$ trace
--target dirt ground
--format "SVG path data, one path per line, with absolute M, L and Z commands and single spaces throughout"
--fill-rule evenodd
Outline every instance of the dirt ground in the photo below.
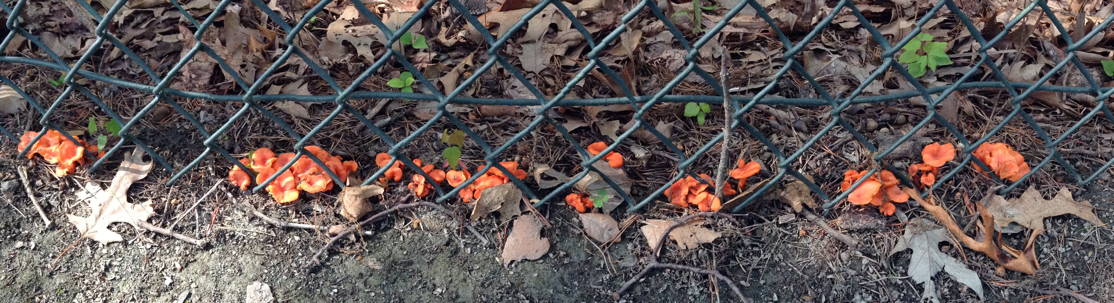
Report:
M 542 232 L 553 244 L 544 258 L 503 266 L 498 257 L 507 226 L 492 217 L 475 225 L 488 244 L 459 228 L 453 219 L 428 209 L 408 210 L 368 228 L 377 234 L 335 246 L 322 266 L 310 267 L 310 257 L 329 238 L 317 232 L 276 228 L 251 215 L 246 205 L 269 205 L 261 196 L 240 194 L 225 183 L 191 212 L 175 211 L 197 201 L 157 182 L 167 172 L 156 172 L 132 190 L 143 194 L 132 201 L 153 201 L 159 214 L 149 222 L 165 227 L 179 220 L 175 231 L 209 240 L 209 246 L 201 247 L 120 224 L 113 228 L 125 235 L 125 242 L 106 245 L 76 238 L 75 229 L 66 222 L 65 214 L 83 214 L 89 210 L 70 198 L 78 180 L 49 186 L 50 179 L 32 177 L 38 196 L 54 225 L 46 228 L 24 193 L 14 166 L 26 163 L 8 157 L 0 161 L 3 205 L 0 214 L 0 255 L 6 265 L 0 272 L 0 296 L 11 302 L 243 302 L 248 284 L 259 281 L 269 285 L 277 302 L 393 302 L 474 301 L 587 302 L 610 301 L 622 283 L 639 272 L 649 252 L 637 224 L 625 230 L 619 243 L 602 248 L 584 236 L 575 217 L 563 208 L 541 208 L 551 225 Z M 741 285 L 748 300 L 808 302 L 917 302 L 922 289 L 904 273 L 909 261 L 909 251 L 885 257 L 902 230 L 897 219 L 881 217 L 874 211 L 838 210 L 826 215 L 836 227 L 864 243 L 862 250 L 850 250 L 807 220 L 797 217 L 773 200 L 751 206 L 751 211 L 728 219 L 717 219 L 709 225 L 724 234 L 717 241 L 692 250 L 666 249 L 662 260 L 719 270 Z M 1015 273 L 995 276 L 993 262 L 969 250 L 961 255 L 945 244 L 944 251 L 960 259 L 983 278 L 987 302 L 1075 301 L 1071 297 L 1046 294 L 1062 288 L 1104 303 L 1114 300 L 1114 232 L 1108 227 L 1096 227 L 1078 218 L 1060 217 L 1048 221 L 1049 231 L 1038 240 L 1038 254 L 1042 268 L 1035 277 Z M 708 276 L 676 271 L 659 271 L 639 281 L 620 301 L 738 301 L 724 285 L 713 284 Z M 1114 222 L 1114 189 L 1102 181 L 1082 196 L 1095 204 L 1097 214 L 1106 222 Z M 297 218 L 299 213 L 329 212 L 315 203 L 302 203 L 290 208 L 265 207 L 262 212 L 277 219 L 313 223 L 313 218 Z M 935 279 L 943 301 L 978 301 L 974 293 L 942 274 Z M 677 216 L 662 209 L 634 215 L 645 218 Z M 41 165 L 31 169 L 32 176 L 46 174 Z M 463 206 L 452 208 L 463 214 Z

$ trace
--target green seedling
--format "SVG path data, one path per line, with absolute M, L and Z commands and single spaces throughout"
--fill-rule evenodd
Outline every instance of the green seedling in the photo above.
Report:
M 60 87 L 64 84 L 65 74 L 62 75 L 58 77 L 60 78 L 49 80 L 48 81 L 49 84 L 55 87 Z
M 1100 64 L 1101 63 L 1104 73 L 1108 76 L 1114 77 L 1114 60 L 1101 60 Z
M 390 79 L 386 84 L 390 87 L 400 89 L 401 92 L 411 93 L 413 92 L 412 85 L 415 81 L 415 80 L 410 72 L 402 72 L 398 77 Z
M 902 47 L 902 53 L 898 59 L 899 62 L 906 65 L 910 74 L 915 77 L 920 77 L 924 75 L 928 69 L 935 71 L 937 67 L 953 64 L 946 52 L 948 48 L 947 42 L 933 42 L 934 36 L 926 33 L 921 33 Z
M 591 195 L 590 198 L 595 208 L 603 208 L 605 204 L 609 201 L 610 197 L 606 189 L 600 189 Z
M 406 46 L 410 46 L 415 49 L 428 49 L 429 47 L 428 42 L 426 37 L 420 34 L 413 33 L 407 32 L 402 35 L 399 40 L 402 45 Z
M 711 108 L 709 104 L 703 103 L 691 102 L 685 103 L 684 113 L 683 113 L 685 117 L 695 117 L 697 121 L 698 125 L 704 125 L 706 121 L 706 116 L 711 113 Z
M 691 18 L 694 26 L 694 31 L 698 33 L 702 33 L 706 30 L 702 28 L 702 17 L 704 11 L 712 11 L 718 9 L 717 5 L 704 6 L 702 0 L 695 0 L 691 3 L 693 4 L 692 9 L 680 10 L 677 11 L 671 16 L 675 19 Z
M 121 125 L 114 120 L 108 119 L 102 123 L 96 117 L 89 117 L 86 130 L 88 135 L 95 138 L 98 150 L 103 151 L 107 145 L 109 136 L 114 136 L 119 137 L 119 133 L 122 127 Z
M 457 129 L 450 133 L 447 131 L 442 132 L 441 141 L 448 146 L 442 151 L 442 157 L 452 170 L 457 170 L 462 153 L 462 149 L 465 138 L 465 133 L 461 130 Z

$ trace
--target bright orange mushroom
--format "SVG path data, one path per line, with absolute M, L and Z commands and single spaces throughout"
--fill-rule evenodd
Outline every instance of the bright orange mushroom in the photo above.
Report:
M 623 166 L 624 162 L 622 155 L 614 152 L 612 152 L 605 156 L 605 159 L 608 163 L 611 168 L 619 168 Z
M 932 143 L 932 144 L 927 145 L 923 148 L 921 153 L 923 162 L 929 166 L 937 168 L 941 167 L 946 163 L 954 159 L 956 152 L 955 147 L 951 144 Z
M 460 170 L 450 170 L 446 172 L 446 179 L 449 185 L 455 188 L 460 186 L 466 180 L 472 176 L 465 168 Z
M 986 143 L 978 147 L 974 153 L 975 157 L 990 167 L 991 170 L 1001 178 L 1012 181 L 1017 181 L 1031 170 L 1021 154 L 1008 145 L 1003 143 Z M 982 170 L 976 164 L 976 169 L 980 171 Z
M 251 160 L 251 164 L 250 168 L 254 169 L 258 169 L 262 167 L 269 167 L 273 164 L 276 159 L 275 153 L 270 149 L 265 147 L 261 147 L 256 150 L 249 155 L 249 157 Z
M 583 195 L 575 193 L 571 193 L 565 196 L 565 200 L 566 204 L 575 209 L 579 213 L 585 213 L 589 211 L 594 207 L 589 198 Z
M 268 192 L 277 203 L 282 204 L 289 204 L 298 200 L 300 193 L 296 179 L 292 172 L 286 171 L 281 174 L 270 184 L 265 188 Z
M 729 172 L 731 178 L 738 180 L 738 189 L 741 190 L 746 187 L 747 179 L 759 173 L 761 169 L 761 165 L 756 161 L 747 162 L 740 158 L 737 162 L 737 167 Z
M 848 201 L 856 205 L 864 205 L 871 204 L 875 197 L 880 191 L 882 186 L 881 182 L 873 180 L 868 180 L 864 182 L 848 196 Z

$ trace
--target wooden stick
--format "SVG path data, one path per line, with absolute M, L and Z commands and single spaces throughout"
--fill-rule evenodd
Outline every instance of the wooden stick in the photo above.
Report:
M 31 188 L 26 167 L 20 166 L 16 169 L 20 177 L 27 196 L 28 196 L 39 215 L 48 228 L 52 225 L 52 221 L 48 217 L 43 209 L 38 202 Z
M 151 231 L 178 239 L 194 245 L 202 247 L 207 244 L 207 240 L 201 240 L 193 238 L 183 234 L 179 233 L 153 225 L 144 221 L 139 221 L 139 227 Z

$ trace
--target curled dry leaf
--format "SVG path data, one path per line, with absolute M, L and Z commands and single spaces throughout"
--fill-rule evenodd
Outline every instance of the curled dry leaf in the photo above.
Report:
M 816 201 L 812 197 L 809 189 L 805 183 L 801 181 L 795 181 L 785 186 L 779 193 L 779 197 L 781 201 L 789 205 L 797 213 L 801 212 L 807 204 L 810 209 L 814 209 L 818 207 Z
M 976 273 L 954 258 L 940 251 L 938 247 L 940 242 L 950 242 L 950 236 L 944 228 L 924 218 L 917 218 L 910 220 L 903 236 L 898 241 L 889 255 L 908 249 L 914 250 L 907 271 L 913 281 L 924 285 L 924 291 L 921 298 L 931 299 L 934 303 L 939 301 L 932 278 L 942 269 L 957 281 L 971 288 L 983 299 L 983 294 L 981 281 Z
M 0 114 L 14 114 L 23 111 L 26 107 L 27 102 L 17 93 L 10 87 L 5 85 L 0 87 Z
M 542 226 L 540 221 L 532 215 L 519 216 L 514 222 L 510 233 L 508 236 L 501 254 L 501 258 L 504 266 L 508 265 L 514 261 L 527 260 L 535 260 L 540 258 L 548 252 L 550 245 L 548 238 L 543 238 L 540 233 Z
M 502 217 L 514 212 L 509 208 L 519 209 L 519 203 L 522 197 L 521 191 L 512 183 L 507 183 L 500 185 L 491 187 L 483 190 L 481 196 L 474 205 L 470 218 L 474 221 L 481 219 L 492 212 L 500 211 Z M 508 217 L 503 217 L 504 220 L 508 220 Z M 501 210 L 508 207 L 508 210 Z
M 994 218 L 995 228 L 999 231 L 1005 233 L 1015 233 L 1022 230 L 1011 223 L 1016 223 L 1029 229 L 1040 231 L 1044 230 L 1044 219 L 1051 217 L 1069 214 L 1077 216 L 1099 226 L 1105 225 L 1093 211 L 1094 207 L 1086 201 L 1075 201 L 1068 189 L 1062 188 L 1054 198 L 1046 200 L 1034 187 L 1030 186 L 1020 197 L 1008 200 L 1001 196 L 995 195 L 988 199 L 987 208 Z
M 697 247 L 701 244 L 712 242 L 722 235 L 720 233 L 701 226 L 704 222 L 693 222 L 679 226 L 671 231 L 668 237 L 676 242 L 681 249 L 689 249 Z M 648 244 L 651 249 L 658 247 L 658 242 L 669 227 L 675 223 L 673 221 L 656 219 L 644 220 L 644 224 L 640 229 L 647 240 Z
M 535 163 L 531 165 L 534 169 L 531 174 L 534 178 L 536 184 L 542 189 L 546 189 L 558 186 L 566 182 L 571 178 L 566 175 L 544 164 Z
M 88 203 L 90 210 L 90 215 L 86 217 L 67 215 L 69 222 L 76 227 L 81 238 L 88 238 L 101 243 L 119 242 L 123 240 L 121 235 L 107 228 L 112 223 L 127 223 L 136 228 L 154 214 L 152 203 L 133 204 L 127 202 L 127 192 L 129 188 L 135 181 L 145 178 L 153 166 L 152 161 L 144 162 L 142 158 L 144 154 L 140 149 L 136 148 L 130 154 L 126 155 L 111 183 L 107 191 L 94 183 L 86 183 L 84 189 L 77 192 L 77 199 Z
M 588 236 L 597 242 L 606 243 L 610 242 L 620 232 L 617 221 L 609 215 L 601 213 L 582 213 L 578 215 L 583 229 Z
M 380 196 L 384 193 L 384 189 L 380 186 L 372 184 L 363 186 L 352 186 L 344 187 L 339 197 L 341 208 L 341 215 L 352 221 L 356 221 L 372 210 L 372 206 L 366 199 L 375 196 Z

